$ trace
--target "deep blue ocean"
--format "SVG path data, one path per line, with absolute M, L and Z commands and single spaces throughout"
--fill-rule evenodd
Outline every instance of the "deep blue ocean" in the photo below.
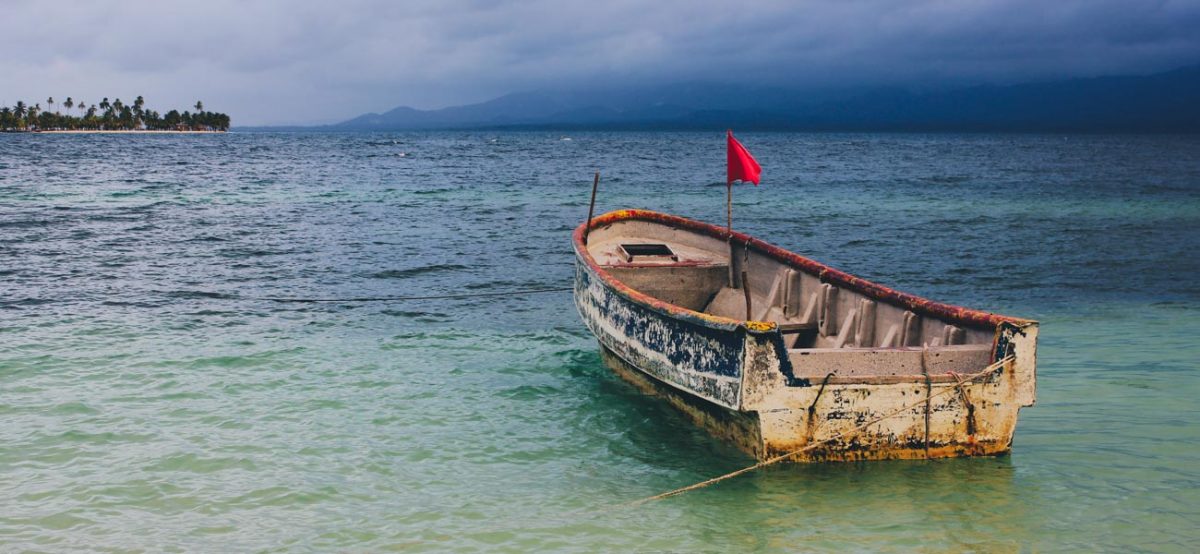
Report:
M 602 367 L 596 343 L 580 322 L 568 292 L 509 297 L 315 304 L 278 303 L 263 297 L 334 298 L 448 294 L 570 287 L 573 260 L 568 233 L 586 217 L 593 171 L 602 171 L 597 212 L 637 206 L 722 224 L 725 207 L 723 133 L 443 132 L 383 134 L 45 135 L 0 133 L 0 551 L 830 551 L 1197 551 L 1200 540 L 1200 136 L 828 134 L 738 133 L 764 168 L 763 185 L 735 187 L 734 227 L 864 278 L 933 299 L 1041 321 L 1037 406 L 1022 410 L 1011 456 L 996 458 L 778 466 L 675 498 L 630 509 L 624 503 L 747 466 L 754 461 L 696 428 L 662 401 L 641 395 Z

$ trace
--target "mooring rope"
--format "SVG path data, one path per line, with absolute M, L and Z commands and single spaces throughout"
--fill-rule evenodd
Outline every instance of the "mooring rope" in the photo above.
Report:
M 1008 356 L 990 365 L 972 377 L 959 380 L 956 386 L 947 388 L 920 401 L 900 408 L 850 429 L 792 451 L 766 459 L 755 464 L 717 477 L 624 504 L 622 507 L 634 507 L 654 501 L 668 498 L 715 484 L 786 460 L 794 456 L 807 452 L 834 441 L 850 437 L 873 425 L 919 407 L 926 402 L 940 396 L 961 390 L 963 385 L 994 374 L 996 370 L 1014 360 L 1014 356 Z
M 572 291 L 574 287 L 561 287 L 557 288 L 531 289 L 508 291 L 435 295 L 406 296 L 368 297 L 334 298 L 260 297 L 238 296 L 233 299 L 246 300 L 254 300 L 280 302 L 303 303 L 342 302 L 402 301 L 448 299 L 507 296 L 519 296 L 544 293 Z

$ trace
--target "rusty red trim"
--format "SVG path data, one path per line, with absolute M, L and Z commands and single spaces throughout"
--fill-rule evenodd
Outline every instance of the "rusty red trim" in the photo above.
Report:
M 917 314 L 975 328 L 993 329 L 1002 323 L 1026 324 L 1028 320 L 941 303 L 898 291 L 846 273 L 734 230 L 732 239 L 756 251 L 817 277 L 822 281 L 862 294 L 870 298 L 912 311 Z M 733 319 L 717 317 L 676 306 L 635 291 L 616 280 L 595 261 L 582 242 L 586 222 L 574 230 L 573 238 L 578 255 L 608 284 L 634 300 L 670 314 L 709 321 L 725 325 L 744 323 Z M 702 233 L 716 238 L 727 239 L 730 235 L 725 228 L 672 215 L 646 210 L 618 210 L 595 217 L 592 221 L 591 230 L 623 221 L 638 220 L 654 222 Z

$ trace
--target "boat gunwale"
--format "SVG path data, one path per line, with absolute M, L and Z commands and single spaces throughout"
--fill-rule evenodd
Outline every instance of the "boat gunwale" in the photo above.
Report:
M 640 209 L 622 209 L 599 215 L 591 220 L 590 230 L 625 221 L 645 221 L 667 225 L 725 240 L 734 240 L 757 252 L 816 277 L 823 283 L 829 283 L 891 305 L 909 310 L 920 315 L 979 329 L 993 330 L 1005 322 L 1021 326 L 1035 322 L 1031 320 L 992 313 L 939 302 L 896 290 L 849 274 L 738 231 L 729 232 L 723 227 L 664 213 Z M 626 285 L 610 273 L 593 258 L 583 241 L 584 233 L 589 227 L 588 222 L 583 222 L 574 230 L 573 239 L 576 253 L 609 287 L 630 300 L 663 314 L 708 326 L 731 331 L 739 327 L 756 334 L 776 332 L 777 323 L 729 318 L 688 309 L 645 294 Z

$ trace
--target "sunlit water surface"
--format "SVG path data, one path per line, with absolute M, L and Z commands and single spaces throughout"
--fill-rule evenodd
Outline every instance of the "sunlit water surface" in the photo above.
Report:
M 1200 138 L 1114 136 L 742 134 L 765 168 L 763 185 L 735 189 L 735 227 L 847 271 L 926 297 L 1041 320 L 1037 406 L 1022 411 L 1012 455 L 998 458 L 777 467 L 662 502 L 629 509 L 621 504 L 748 465 L 752 460 L 694 428 L 661 401 L 643 396 L 601 367 L 596 344 L 581 324 L 567 292 L 508 298 L 285 305 L 255 298 L 422 295 L 570 286 L 570 231 L 585 215 L 592 171 L 603 170 L 598 209 L 645 207 L 716 222 L 724 220 L 722 134 L 556 133 L 485 132 L 412 134 L 233 134 L 214 136 L 0 136 L 0 550 L 227 551 L 235 550 L 888 551 L 1195 550 L 1200 547 L 1200 255 Z

